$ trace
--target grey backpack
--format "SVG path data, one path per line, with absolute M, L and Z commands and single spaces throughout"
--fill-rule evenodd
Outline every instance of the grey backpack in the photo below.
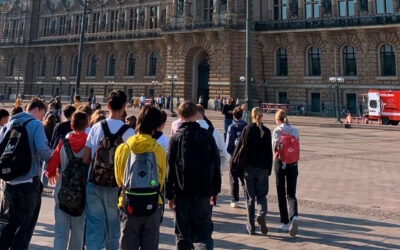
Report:
M 122 190 L 123 194 L 123 207 L 128 214 L 136 216 L 148 216 L 153 214 L 156 210 L 158 206 L 159 197 L 163 198 L 160 190 L 160 186 L 158 178 L 158 168 L 154 152 L 148 152 L 141 154 L 136 154 L 132 152 L 127 160 L 126 167 L 124 173 L 123 186 Z

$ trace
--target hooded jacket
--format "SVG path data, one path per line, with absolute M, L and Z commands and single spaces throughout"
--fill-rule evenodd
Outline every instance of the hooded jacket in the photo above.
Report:
M 17 184 L 27 182 L 31 182 L 33 177 L 40 176 L 41 172 L 41 162 L 43 161 L 47 162 L 50 158 L 52 154 L 52 150 L 49 148 L 43 125 L 42 123 L 34 118 L 34 116 L 27 112 L 23 112 L 15 115 L 10 118 L 9 122 L 6 126 L 6 130 L 1 133 L 0 137 L 4 139 L 4 136 L 11 126 L 15 123 L 21 123 L 21 124 L 30 119 L 34 119 L 28 123 L 25 128 L 26 128 L 28 136 L 29 144 L 31 151 L 32 158 L 31 169 L 28 173 L 9 182 L 11 184 Z
M 122 144 L 116 149 L 114 162 L 115 166 L 115 175 L 116 181 L 119 187 L 121 187 L 123 183 L 124 174 L 126 163 L 131 151 L 136 154 L 139 154 L 147 152 L 154 152 L 156 158 L 158 170 L 158 178 L 160 186 L 160 190 L 162 190 L 167 170 L 166 165 L 166 158 L 165 151 L 162 146 L 157 143 L 156 140 L 149 135 L 145 134 L 136 134 L 136 135 L 128 139 L 127 142 Z M 119 196 L 119 202 L 118 207 L 121 208 L 122 206 L 122 196 Z M 159 204 L 162 204 L 162 198 L 159 199 Z

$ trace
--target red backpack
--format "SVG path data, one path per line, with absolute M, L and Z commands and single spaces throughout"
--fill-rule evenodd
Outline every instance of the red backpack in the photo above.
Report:
M 280 130 L 281 136 L 278 142 L 279 146 L 276 152 L 279 156 L 279 158 L 282 162 L 284 164 L 292 164 L 298 162 L 300 158 L 300 146 L 298 141 L 296 137 L 290 134 L 285 134 L 281 131 Z

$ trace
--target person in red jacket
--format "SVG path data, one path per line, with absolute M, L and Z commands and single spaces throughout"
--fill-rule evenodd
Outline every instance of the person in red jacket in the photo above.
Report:
M 45 173 L 49 180 L 50 185 L 56 185 L 54 192 L 55 206 L 55 230 L 54 249 L 83 249 L 83 240 L 85 224 L 85 215 L 83 212 L 81 216 L 74 217 L 61 210 L 59 206 L 58 195 L 62 185 L 62 178 L 59 178 L 58 167 L 61 163 L 60 175 L 65 170 L 68 165 L 68 157 L 62 139 L 57 146 L 49 162 Z M 85 131 L 88 126 L 88 121 L 86 113 L 82 112 L 75 112 L 72 117 L 71 124 L 73 131 L 66 136 L 68 139 L 72 151 L 77 158 L 82 158 L 87 138 Z

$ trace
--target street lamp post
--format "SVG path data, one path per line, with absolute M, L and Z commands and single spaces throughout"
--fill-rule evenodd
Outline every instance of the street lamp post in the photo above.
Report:
M 245 101 L 249 109 L 253 108 L 252 107 L 250 102 L 251 102 L 250 90 L 251 78 L 251 0 L 247 0 L 246 15 L 246 69 L 245 74 L 246 72 L 245 97 Z
M 21 76 L 17 76 L 15 77 L 14 78 L 14 79 L 17 83 L 16 98 L 20 95 L 19 94 L 20 81 L 23 81 L 23 77 Z
M 178 76 L 176 75 L 168 75 L 167 78 L 169 82 L 170 80 L 171 86 L 171 98 L 170 107 L 171 117 L 175 117 L 177 116 L 173 109 L 173 105 L 174 91 L 174 84 L 177 80 L 178 82 Z
M 331 88 L 335 88 L 335 92 L 336 100 L 335 99 L 336 105 L 335 103 L 336 108 L 336 112 L 337 120 L 338 123 L 341 123 L 340 113 L 339 106 L 340 101 L 339 90 L 341 86 L 344 82 L 345 81 L 344 78 L 340 77 L 330 77 L 329 80 L 330 83 L 332 83 Z
M 159 82 L 157 81 L 152 81 L 152 85 L 154 92 L 153 96 L 155 97 L 156 96 L 155 91 L 155 86 L 158 86 Z
M 66 81 L 67 79 L 67 78 L 63 76 L 60 76 L 56 77 L 56 79 L 59 83 L 59 95 L 61 99 L 62 93 L 62 85 L 63 81 Z
M 78 60 L 77 67 L 77 73 L 75 86 L 75 90 L 76 94 L 79 94 L 80 84 L 81 72 L 82 62 L 83 48 L 85 36 L 86 26 L 86 20 L 87 10 L 87 6 L 90 1 L 91 0 L 84 0 L 84 6 L 82 18 L 81 29 L 80 39 L 79 46 Z

